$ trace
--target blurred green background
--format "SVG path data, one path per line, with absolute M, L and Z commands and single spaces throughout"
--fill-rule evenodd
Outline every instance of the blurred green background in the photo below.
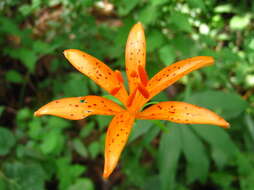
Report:
M 254 94 L 254 21 L 254 2 L 250 0 L 237 1 L 229 0 L 220 1 L 216 0 L 118 0 L 110 1 L 76 0 L 0 0 L 0 190 L 92 190 L 96 189 L 167 190 L 218 190 L 254 190 L 254 183 Z M 36 109 L 54 99 L 63 97 L 80 96 L 91 94 L 106 95 L 97 85 L 74 69 L 64 58 L 62 53 L 64 49 L 78 48 L 102 60 L 112 68 L 124 71 L 124 49 L 128 33 L 132 25 L 140 20 L 144 26 L 147 42 L 147 69 L 150 77 L 164 67 L 178 60 L 194 56 L 205 55 L 214 56 L 217 64 L 191 73 L 153 99 L 156 101 L 177 100 L 193 103 L 216 111 L 231 123 L 231 128 L 227 130 L 212 126 L 185 126 L 163 121 L 137 121 L 134 127 L 128 144 L 123 154 L 119 165 L 108 181 L 102 181 L 103 157 L 105 132 L 111 117 L 93 116 L 81 121 L 70 121 L 50 116 L 39 118 L 32 117 Z

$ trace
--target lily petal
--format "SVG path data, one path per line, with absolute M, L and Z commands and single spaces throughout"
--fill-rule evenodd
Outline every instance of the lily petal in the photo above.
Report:
M 36 116 L 51 115 L 52 115 L 72 120 L 79 120 L 91 115 L 96 115 L 94 114 L 103 115 L 114 115 L 118 113 L 123 111 L 123 109 L 118 105 L 112 101 L 102 97 L 96 96 L 85 96 L 83 97 L 74 97 L 59 99 L 51 102 L 43 106 L 33 114 Z
M 207 109 L 196 106 L 188 103 L 182 102 L 173 101 L 170 101 L 166 102 L 161 102 L 157 104 L 151 106 L 146 109 L 142 112 L 138 114 L 137 118 L 142 119 L 149 119 L 168 120 L 176 123 L 189 124 L 208 124 L 220 126 L 224 128 L 229 128 L 229 123 L 226 121 L 221 117 L 215 113 Z
M 126 44 L 125 55 L 126 70 L 127 74 L 130 94 L 134 91 L 140 81 L 139 72 L 139 67 L 141 68 L 145 68 L 146 60 L 146 42 L 145 37 L 144 30 L 141 23 L 136 23 L 132 28 L 129 34 L 128 39 Z
M 105 159 L 103 175 L 103 176 L 106 180 L 115 168 L 117 164 L 122 151 L 128 139 L 132 126 L 134 122 L 134 116 L 132 116 L 129 112 L 125 111 L 121 113 L 120 113 L 115 116 L 111 122 L 107 131 L 107 133 L 105 145 Z
M 87 76 L 93 80 L 104 89 L 116 97 L 124 104 L 125 104 L 128 96 L 124 86 L 122 82 L 118 80 L 114 71 L 113 71 L 105 64 L 99 60 L 92 56 L 86 53 L 76 49 L 69 49 L 64 51 L 64 55 L 73 66 L 82 73 Z M 118 89 L 117 93 L 113 94 L 112 92 L 116 92 L 115 88 L 116 89 Z
M 148 84 L 148 90 L 150 94 L 150 98 L 151 98 L 181 78 L 185 75 L 193 71 L 208 65 L 210 65 L 214 63 L 214 59 L 212 57 L 206 56 L 198 56 L 192 58 L 186 59 L 175 63 L 165 68 L 159 72 L 153 77 L 151 79 Z

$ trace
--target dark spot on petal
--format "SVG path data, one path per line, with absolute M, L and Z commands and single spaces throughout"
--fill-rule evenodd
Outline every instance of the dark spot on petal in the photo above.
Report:
M 159 104 L 157 107 L 161 110 L 162 108 Z

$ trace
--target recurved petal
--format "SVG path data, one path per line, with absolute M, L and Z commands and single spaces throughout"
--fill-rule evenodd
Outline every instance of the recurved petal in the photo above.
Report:
M 43 106 L 33 114 L 36 116 L 51 115 L 52 115 L 72 120 L 79 120 L 91 115 L 114 115 L 118 113 L 123 111 L 123 109 L 118 105 L 112 101 L 102 97 L 96 96 L 86 96 L 82 97 L 76 97 L 64 98 L 53 101 Z
M 151 79 L 148 84 L 148 90 L 150 94 L 150 98 L 151 98 L 181 78 L 185 75 L 193 71 L 208 65 L 210 65 L 214 63 L 214 59 L 212 57 L 206 56 L 198 56 L 192 58 L 186 59 L 175 63 L 165 68 L 159 72 L 153 77 Z
M 127 99 L 127 93 L 123 84 L 122 81 L 119 81 L 114 71 L 113 71 L 105 64 L 99 60 L 92 56 L 86 53 L 76 49 L 69 49 L 64 51 L 64 55 L 73 66 L 82 73 L 87 76 L 93 80 L 104 89 L 108 92 L 112 94 L 113 91 L 117 88 L 119 88 L 119 89 L 116 94 L 113 94 L 116 97 L 125 104 Z
M 189 103 L 173 101 L 169 101 L 167 102 L 161 102 L 157 104 L 151 106 L 146 109 L 142 112 L 138 114 L 137 118 L 142 119 L 149 119 L 168 120 L 176 123 L 189 124 L 207 124 L 216 125 L 225 128 L 229 128 L 229 123 L 226 121 L 221 117 L 215 113 L 207 109 L 190 104 Z
M 145 37 L 144 30 L 141 23 L 136 23 L 132 28 L 129 34 L 128 39 L 126 44 L 125 55 L 126 70 L 128 79 L 130 94 L 133 92 L 137 85 L 140 81 L 139 72 L 139 65 L 141 69 L 142 68 L 145 68 L 146 60 L 146 42 Z
M 134 120 L 134 116 L 129 113 L 129 112 L 125 111 L 116 115 L 111 122 L 107 131 L 105 146 L 105 158 L 103 176 L 106 180 L 115 168 L 117 164 L 122 151 L 128 139 Z

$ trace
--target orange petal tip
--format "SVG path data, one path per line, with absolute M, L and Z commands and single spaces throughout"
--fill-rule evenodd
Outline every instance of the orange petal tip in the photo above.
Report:
M 214 64 L 215 61 L 213 57 L 211 56 L 205 56 L 205 58 L 208 66 L 209 65 Z
M 37 110 L 35 113 L 34 111 L 34 116 L 37 117 L 39 117 L 40 116 Z
M 110 173 L 109 172 L 105 172 L 104 170 L 103 175 L 104 176 L 102 176 L 104 180 L 107 180 L 109 177 Z
M 223 119 L 223 120 L 219 126 L 220 126 L 226 129 L 230 128 L 230 123 L 229 123 Z
M 143 26 L 141 22 L 139 21 L 134 25 L 137 27 L 142 27 L 143 29 Z
M 69 54 L 71 50 L 72 49 L 67 49 L 63 51 L 64 56 L 68 59 Z
M 34 116 L 37 117 L 39 117 L 43 115 L 47 114 L 47 110 L 45 109 L 40 108 L 39 110 L 38 108 L 38 110 L 34 112 Z

